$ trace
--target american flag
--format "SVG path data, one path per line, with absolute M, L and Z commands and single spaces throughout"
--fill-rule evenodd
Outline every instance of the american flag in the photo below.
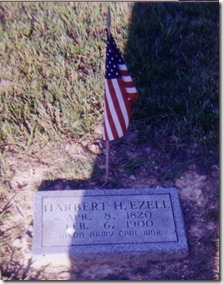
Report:
M 129 125 L 129 121 L 131 116 L 131 106 L 135 103 L 138 98 L 138 94 L 131 77 L 124 62 L 120 52 L 118 48 L 112 35 L 107 33 L 106 61 L 105 86 L 104 118 L 103 139 L 109 141 L 117 139 L 123 136 L 127 129 Z

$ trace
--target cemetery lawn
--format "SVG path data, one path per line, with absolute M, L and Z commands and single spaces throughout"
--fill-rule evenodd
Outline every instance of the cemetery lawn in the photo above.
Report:
M 219 4 L 214 2 L 176 3 L 110 3 L 112 18 L 112 32 L 134 79 L 140 98 L 134 107 L 130 126 L 123 138 L 110 143 L 110 177 L 108 185 L 104 185 L 105 165 L 105 143 L 101 140 L 103 115 L 103 86 L 105 55 L 105 30 L 107 3 L 49 3 L 0 3 L 0 31 L 1 35 L 0 50 L 0 187 L 0 278 L 6 280 L 219 280 L 219 138 L 219 104 L 218 100 L 219 86 Z M 153 188 L 158 187 L 177 187 L 184 217 L 190 255 L 186 259 L 156 262 L 148 261 L 147 265 L 132 267 L 122 273 L 107 266 L 99 268 L 93 266 L 91 273 L 64 266 L 54 267 L 49 266 L 38 269 L 34 268 L 31 258 L 31 245 L 33 233 L 33 193 L 38 190 L 137 188 Z

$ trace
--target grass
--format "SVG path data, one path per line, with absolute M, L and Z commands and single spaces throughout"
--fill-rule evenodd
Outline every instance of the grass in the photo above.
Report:
M 126 57 L 140 92 L 140 100 L 137 104 L 134 115 L 135 121 L 135 128 L 144 127 L 145 131 L 142 135 L 147 135 L 151 142 L 157 143 L 157 140 L 165 140 L 165 143 L 159 142 L 164 147 L 172 147 L 176 150 L 188 148 L 196 143 L 200 147 L 206 145 L 213 145 L 212 151 L 218 149 L 218 121 L 219 117 L 218 98 L 218 67 L 219 54 L 218 35 L 219 31 L 218 20 L 218 3 L 177 3 L 161 4 L 151 3 L 144 4 L 136 3 L 132 13 L 132 21 L 126 53 Z
M 2 39 L 0 45 L 1 53 L 0 62 L 2 67 L 0 71 L 0 103 L 1 123 L 0 138 L 5 143 L 19 143 L 27 145 L 44 141 L 56 141 L 68 138 L 81 137 L 93 131 L 99 121 L 103 120 L 103 84 L 105 53 L 105 20 L 108 3 L 69 3 L 1 3 L 0 8 L 1 29 Z M 218 3 L 111 3 L 112 23 L 112 30 L 134 78 L 140 94 L 140 99 L 134 109 L 132 129 L 142 130 L 139 139 L 139 144 L 148 139 L 152 142 L 166 138 L 168 147 L 176 149 L 188 147 L 188 143 L 195 142 L 199 145 L 218 145 L 218 121 L 219 117 L 218 100 Z M 131 21 L 128 19 L 132 10 Z
M 126 143 L 128 135 L 112 143 L 118 152 L 111 160 L 111 166 L 118 170 L 116 166 L 117 162 L 122 166 L 121 172 L 137 175 L 143 172 L 160 175 L 166 179 L 172 179 L 196 160 L 207 168 L 218 161 L 218 135 L 219 109 L 218 100 L 219 76 L 218 71 L 219 45 L 218 3 L 116 3 L 110 3 L 112 19 L 112 31 L 136 84 L 140 97 L 133 109 L 133 115 L 129 129 L 130 134 L 136 134 L 130 143 Z M 108 3 L 73 3 L 69 2 L 57 3 L 21 3 L 0 3 L 0 30 L 2 37 L 0 44 L 0 62 L 2 67 L 0 71 L 0 135 L 1 145 L 0 161 L 1 175 L 10 179 L 14 172 L 4 160 L 4 149 L 11 145 L 18 152 L 29 152 L 41 150 L 43 144 L 70 140 L 82 142 L 92 135 L 96 127 L 103 119 L 103 88 L 106 40 L 105 29 Z M 87 161 L 79 167 L 79 162 L 67 159 L 66 172 L 76 175 L 80 170 L 90 172 Z M 103 179 L 102 169 L 97 169 L 96 163 L 92 178 L 98 180 Z M 139 149 L 145 149 L 149 146 L 154 150 L 149 154 L 145 151 L 138 155 L 133 153 Z M 57 178 L 57 171 L 48 178 Z
M 2 40 L 1 41 L 1 69 L 0 73 L 1 83 L 0 92 L 1 131 L 0 138 L 7 143 L 24 143 L 28 145 L 40 141 L 59 140 L 69 137 L 79 137 L 93 130 L 102 117 L 103 109 L 103 82 L 105 39 L 105 19 L 107 8 L 107 3 L 2 3 L 0 7 Z M 120 14 L 126 5 L 116 4 L 111 11 L 115 14 L 121 6 Z M 127 18 L 124 23 L 127 30 Z

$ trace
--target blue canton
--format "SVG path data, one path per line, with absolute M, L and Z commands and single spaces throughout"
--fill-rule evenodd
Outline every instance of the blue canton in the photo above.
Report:
M 110 35 L 110 39 L 107 40 L 106 57 L 106 69 L 105 78 L 107 79 L 111 79 L 120 78 L 121 76 L 120 69 L 119 71 L 118 64 L 124 64 L 121 54 L 116 44 L 112 35 Z

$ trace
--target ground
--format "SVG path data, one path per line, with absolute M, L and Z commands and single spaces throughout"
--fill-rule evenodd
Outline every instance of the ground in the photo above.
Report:
M 219 171 L 217 163 L 201 168 L 200 163 L 184 161 L 179 163 L 179 159 L 169 157 L 169 153 L 161 151 L 152 146 L 147 145 L 141 146 L 136 143 L 138 133 L 130 131 L 118 142 L 111 143 L 110 154 L 110 179 L 108 185 L 104 184 L 105 166 L 105 145 L 100 139 L 100 125 L 93 135 L 74 141 L 66 141 L 59 143 L 47 143 L 38 148 L 31 146 L 29 151 L 24 152 L 16 145 L 5 145 L 1 150 L 5 158 L 3 163 L 4 173 L 2 181 L 1 202 L 1 226 L 0 230 L 1 248 L 1 279 L 22 280 L 170 280 L 219 280 L 219 240 L 218 236 L 219 200 Z M 157 188 L 160 187 L 176 187 L 178 192 L 183 213 L 189 249 L 188 257 L 180 260 L 158 261 L 149 261 L 145 264 L 123 269 L 110 267 L 109 263 L 99 267 L 92 264 L 88 270 L 61 265 L 54 267 L 50 265 L 37 269 L 33 264 L 31 251 L 33 232 L 33 212 L 34 192 L 38 190 L 63 190 L 67 189 L 130 188 Z

